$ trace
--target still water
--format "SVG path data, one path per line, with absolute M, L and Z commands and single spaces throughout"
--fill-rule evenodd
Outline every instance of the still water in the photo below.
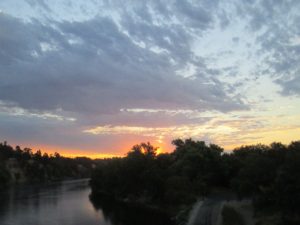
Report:
M 91 191 L 88 185 L 88 180 L 76 180 L 57 183 L 49 185 L 40 185 L 20 186 L 12 188 L 9 191 L 0 193 L 0 225 L 167 225 L 172 224 L 166 216 L 155 212 L 146 211 L 141 209 L 126 206 L 115 203 L 105 201 L 101 201 L 96 203 L 92 202 L 89 197 Z

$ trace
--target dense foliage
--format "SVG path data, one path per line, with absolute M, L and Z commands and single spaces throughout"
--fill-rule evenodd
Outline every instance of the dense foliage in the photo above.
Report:
M 62 157 L 58 152 L 53 155 L 49 155 L 46 153 L 42 154 L 40 150 L 35 153 L 33 153 L 31 149 L 27 148 L 22 149 L 18 146 L 14 148 L 4 142 L 5 143 L 0 143 L 0 189 L 4 187 L 10 183 L 25 182 L 42 182 L 60 180 L 70 178 L 77 178 L 90 177 L 91 172 L 93 164 L 92 160 L 88 158 L 82 157 L 72 159 L 70 158 Z
M 209 186 L 218 185 L 222 181 L 223 171 L 221 166 L 216 166 L 217 162 L 221 160 L 222 149 L 215 145 L 208 146 L 203 142 L 196 142 L 189 139 L 185 141 L 177 140 L 173 142 L 177 149 L 171 154 L 167 153 L 156 155 L 156 149 L 148 143 L 143 143 L 133 147 L 126 157 L 103 160 L 95 171 L 93 175 L 91 183 L 94 191 L 102 191 L 116 198 L 131 199 L 157 203 L 162 204 L 179 204 L 191 202 L 195 200 L 195 196 L 203 194 L 207 192 Z
M 243 220 L 242 216 L 233 208 L 225 205 L 223 208 L 222 213 L 222 219 L 223 217 L 222 225 L 234 225 L 232 224 L 239 225 L 243 225 L 246 223 Z
M 274 143 L 269 146 L 259 144 L 239 147 L 231 153 L 224 153 L 222 148 L 214 144 L 206 145 L 203 141 L 185 140 L 178 139 L 173 141 L 175 148 L 173 153 L 156 154 L 156 148 L 147 142 L 134 146 L 125 158 L 115 158 L 103 160 L 93 172 L 91 184 L 94 195 L 105 194 L 118 199 L 140 202 L 151 205 L 165 206 L 179 206 L 193 202 L 196 198 L 206 196 L 215 189 L 225 189 L 236 192 L 240 198 L 252 198 L 257 212 L 279 213 L 283 224 L 299 224 L 300 200 L 300 142 L 293 142 L 287 146 L 280 143 Z

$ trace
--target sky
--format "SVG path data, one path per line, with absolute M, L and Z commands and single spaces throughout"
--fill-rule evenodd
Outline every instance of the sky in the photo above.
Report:
M 217 144 L 228 150 L 243 145 L 260 143 L 269 144 L 274 141 L 286 144 L 300 137 L 300 0 L 251 0 L 247 1 L 231 0 L 172 1 L 162 0 L 145 1 L 135 0 L 120 1 L 76 0 L 0 0 L 0 142 L 6 141 L 12 145 L 19 145 L 52 153 L 56 151 L 69 156 L 84 155 L 94 157 L 123 156 L 134 144 L 149 141 L 162 152 L 174 150 L 171 141 L 177 138 L 191 138 Z

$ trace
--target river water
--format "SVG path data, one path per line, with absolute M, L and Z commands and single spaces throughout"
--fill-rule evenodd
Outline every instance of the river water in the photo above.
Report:
M 88 185 L 88 180 L 74 180 L 45 185 L 25 185 L 14 187 L 8 191 L 0 193 L 0 225 L 172 225 L 167 216 L 154 212 L 146 211 L 138 208 L 134 208 L 110 202 L 93 203 L 89 197 L 91 191 Z

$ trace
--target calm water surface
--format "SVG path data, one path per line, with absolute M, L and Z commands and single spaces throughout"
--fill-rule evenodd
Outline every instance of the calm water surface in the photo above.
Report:
M 89 198 L 90 193 L 90 189 L 88 185 L 88 180 L 78 180 L 74 181 L 68 181 L 49 185 L 23 186 L 12 188 L 9 191 L 0 193 L 0 225 L 167 225 L 171 224 L 167 217 L 163 215 L 135 208 L 130 208 L 110 202 L 104 202 L 92 203 Z

